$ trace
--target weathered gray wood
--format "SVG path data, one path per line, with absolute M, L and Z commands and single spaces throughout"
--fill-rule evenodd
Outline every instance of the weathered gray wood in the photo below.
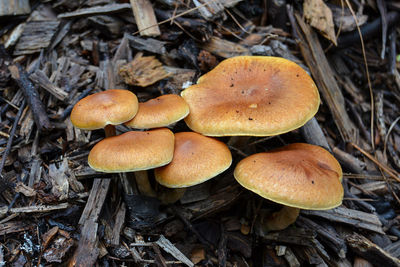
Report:
M 30 79 L 35 83 L 47 91 L 52 95 L 58 99 L 62 101 L 65 100 L 68 95 L 69 94 L 51 82 L 50 81 L 46 75 L 40 70 L 36 70 L 35 72 L 30 75 Z
M 3 16 L 8 16 L 29 14 L 31 11 L 29 0 L 4 0 L 0 1 L 0 17 Z
M 146 51 L 157 54 L 162 55 L 167 53 L 165 46 L 166 43 L 152 38 L 149 38 L 145 39 L 127 34 L 125 34 L 125 37 L 127 37 L 129 41 L 130 46 L 135 49 L 141 51 Z
M 59 19 L 63 19 L 80 17 L 95 16 L 93 15 L 110 14 L 120 12 L 128 10 L 131 10 L 131 5 L 129 4 L 110 4 L 108 5 L 91 7 L 89 8 L 83 8 L 72 12 L 68 12 L 60 14 L 56 17 Z
M 112 232 L 111 245 L 118 246 L 120 243 L 120 239 L 122 227 L 125 221 L 126 209 L 125 204 L 126 203 L 122 202 L 115 217 L 115 221 L 114 226 Z
M 400 241 L 397 241 L 383 248 L 384 250 L 394 257 L 399 258 L 400 256 Z
M 181 252 L 166 238 L 162 235 L 160 237 L 155 243 L 159 246 L 164 250 L 169 253 L 177 259 L 186 265 L 190 267 L 194 266 L 194 264 Z
M 16 46 L 13 54 L 14 56 L 19 55 L 30 54 L 41 51 L 40 50 L 48 47 L 53 36 L 56 32 L 58 28 L 60 21 L 31 21 L 26 24 L 23 32 Z
M 361 228 L 366 230 L 373 231 L 378 233 L 385 234 L 382 228 L 382 225 L 379 219 L 375 214 L 371 214 L 364 212 L 356 210 L 349 209 L 340 207 L 334 209 L 328 210 L 322 210 L 318 211 L 314 210 L 302 210 L 300 214 L 315 216 L 327 219 L 333 222 L 339 222 L 347 224 L 357 228 Z
M 320 91 L 333 116 L 334 120 L 343 139 L 345 141 L 357 143 L 358 131 L 349 117 L 345 107 L 344 98 L 337 82 L 334 77 L 335 76 L 328 62 L 322 47 L 320 44 L 318 37 L 308 24 L 306 24 L 301 16 L 295 13 L 297 24 L 300 28 L 297 29 L 297 34 L 300 38 L 299 43 L 301 51 L 305 60 Z

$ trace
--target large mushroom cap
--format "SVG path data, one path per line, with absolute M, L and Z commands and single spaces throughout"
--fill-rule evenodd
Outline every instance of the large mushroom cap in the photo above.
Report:
M 189 111 L 189 107 L 183 98 L 177 95 L 172 94 L 168 94 L 155 98 L 143 103 L 139 103 L 139 108 L 138 112 L 135 117 L 131 120 L 124 124 L 132 128 L 143 129 L 164 127 L 174 123 L 182 119 L 188 115 Z
M 342 175 L 342 171 L 340 165 L 330 153 L 321 147 L 307 144 L 296 143 L 268 152 L 255 154 L 248 157 L 239 162 L 235 169 L 234 174 L 237 181 L 244 187 L 256 193 L 265 198 L 284 205 L 298 208 L 318 210 L 334 208 L 341 204 L 343 197 L 343 188 L 341 183 Z
M 134 131 L 128 132 L 118 136 L 111 137 L 104 139 L 95 145 L 89 153 L 88 162 L 90 167 L 98 171 L 111 173 L 114 172 L 122 172 L 146 170 L 162 166 L 168 164 L 172 160 L 174 148 L 174 134 L 168 129 L 163 128 L 154 130 L 140 132 Z
M 298 65 L 286 59 L 274 57 L 248 56 L 241 56 L 224 60 L 214 69 L 200 78 L 197 84 L 185 89 L 181 94 L 190 107 L 190 114 L 184 119 L 188 126 L 194 131 L 210 136 L 267 136 L 276 135 L 290 131 L 302 126 L 316 114 L 320 101 L 317 88 L 310 76 Z
M 232 162 L 232 158 L 229 148 L 223 143 L 213 138 L 207 137 L 197 133 L 191 132 L 181 132 L 175 134 L 175 146 L 174 157 L 170 164 L 155 170 L 155 178 L 160 184 L 170 188 L 182 188 L 192 186 L 206 181 L 216 176 L 229 168 Z
M 71 112 L 71 123 L 78 128 L 88 130 L 92 130 L 104 128 L 107 125 L 118 125 L 130 120 L 136 115 L 138 108 L 138 100 L 135 94 L 127 90 L 117 89 L 108 90 L 90 95 L 82 99 L 76 104 Z

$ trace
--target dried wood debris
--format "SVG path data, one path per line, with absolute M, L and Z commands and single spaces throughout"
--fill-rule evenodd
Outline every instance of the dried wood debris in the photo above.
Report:
M 0 266 L 153 266 L 400 266 L 400 56 L 400 5 L 395 1 L 341 1 L 306 0 L 302 1 L 178 0 L 82 1 L 48 0 L 42 1 L 6 0 L 0 2 L 0 233 Z M 140 194 L 140 187 L 132 173 L 117 174 L 99 173 L 89 167 L 87 158 L 93 146 L 105 138 L 103 130 L 84 131 L 74 127 L 69 118 L 72 109 L 79 100 L 91 94 L 114 88 L 132 90 L 141 103 L 164 94 L 179 94 L 226 58 L 251 55 L 283 57 L 297 63 L 311 75 L 321 93 L 321 105 L 316 116 L 301 128 L 288 133 L 269 137 L 217 138 L 229 146 L 233 157 L 233 166 L 214 179 L 187 189 L 179 201 L 166 205 L 156 198 Z M 342 206 L 328 210 L 302 210 L 294 224 L 281 231 L 265 231 L 260 223 L 282 207 L 241 187 L 233 177 L 234 167 L 244 157 L 296 142 L 304 142 L 321 146 L 330 151 L 342 165 L 344 196 Z M 153 171 L 147 171 L 147 178 L 155 193 L 166 195 L 172 192 L 157 183 Z M 191 131 L 183 120 L 168 127 L 174 132 Z M 123 125 L 117 125 L 116 132 L 121 134 L 132 130 Z M 364 46 L 361 46 L 358 28 L 363 36 Z M 367 77 L 364 55 L 368 66 L 370 85 Z

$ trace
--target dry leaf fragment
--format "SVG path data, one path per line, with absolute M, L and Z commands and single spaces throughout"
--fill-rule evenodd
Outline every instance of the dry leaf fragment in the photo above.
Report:
M 132 85 L 144 87 L 151 85 L 162 79 L 166 78 L 170 75 L 163 67 L 161 62 L 157 60 L 154 56 L 150 56 L 142 57 L 140 53 L 140 55 L 135 57 L 133 61 L 121 67 L 119 71 L 120 76 L 124 79 L 125 83 Z
M 324 36 L 326 38 L 333 42 L 337 46 L 337 41 L 335 33 L 334 25 L 333 20 L 332 13 L 329 7 L 321 0 L 305 0 L 303 6 L 304 11 L 304 15 L 310 25 L 315 28 L 319 30 Z

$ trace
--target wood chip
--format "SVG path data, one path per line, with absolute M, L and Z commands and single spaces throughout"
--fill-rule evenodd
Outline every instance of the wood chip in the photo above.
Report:
M 250 50 L 247 48 L 239 44 L 235 43 L 216 37 L 212 37 L 208 42 L 202 45 L 202 49 L 208 51 L 213 54 L 226 58 L 234 57 L 236 56 L 240 56 L 251 55 Z
M 36 70 L 35 72 L 30 75 L 30 79 L 35 83 L 47 91 L 52 95 L 58 99 L 62 101 L 68 96 L 68 93 L 63 90 L 52 83 L 48 78 L 43 71 L 39 70 Z
M 148 0 L 130 0 L 130 1 L 135 19 L 137 25 L 141 36 L 153 36 L 151 37 L 159 36 L 161 33 L 159 28 L 157 22 L 153 8 L 151 2 Z
M 0 1 L 0 17 L 3 16 L 8 16 L 6 15 L 12 16 L 28 14 L 32 11 L 31 10 L 29 0 L 2 0 L 4 1 Z

